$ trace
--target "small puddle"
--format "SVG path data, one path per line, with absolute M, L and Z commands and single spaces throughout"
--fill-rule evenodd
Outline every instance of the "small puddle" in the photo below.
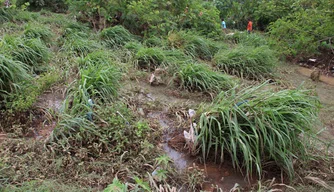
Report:
M 176 168 L 180 171 L 186 170 L 187 168 L 192 167 L 194 163 L 201 169 L 204 170 L 206 177 L 206 182 L 203 187 L 203 191 L 216 191 L 217 187 L 225 191 L 229 191 L 237 184 L 242 187 L 249 187 L 248 183 L 240 173 L 235 172 L 233 167 L 231 163 L 226 162 L 221 166 L 213 163 L 201 164 L 196 163 L 195 157 L 190 156 L 186 154 L 175 150 L 167 144 L 170 139 L 171 139 L 170 135 L 173 130 L 172 128 L 172 122 L 166 117 L 164 113 L 160 112 L 151 112 L 147 114 L 148 117 L 156 120 L 164 130 L 165 133 L 164 138 L 164 142 L 159 145 L 173 161 Z

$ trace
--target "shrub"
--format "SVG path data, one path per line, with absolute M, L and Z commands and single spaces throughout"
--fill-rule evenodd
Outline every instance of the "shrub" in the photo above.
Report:
M 68 8 L 68 7 L 65 0 L 17 0 L 16 2 L 16 6 L 20 7 L 26 3 L 29 3 L 28 8 L 31 11 L 39 11 L 44 8 L 52 11 L 60 13 L 60 12 L 65 13 Z
M 155 47 L 156 48 L 143 48 L 139 49 L 139 50 L 135 56 L 135 64 L 140 68 L 144 68 L 153 69 L 158 66 L 166 64 L 165 61 L 166 61 L 166 57 L 163 50 Z
M 39 25 L 35 23 L 30 23 L 25 26 L 24 36 L 29 39 L 40 38 L 45 43 L 50 43 L 51 39 L 53 35 L 53 34 L 50 29 L 46 27 L 43 25 Z
M 30 78 L 29 74 L 27 72 L 28 67 L 23 63 L 19 61 L 11 60 L 13 59 L 9 58 L 2 54 L 0 54 L 0 98 L 4 98 L 7 94 L 20 88 L 19 83 L 29 80 Z
M 243 46 L 237 46 L 236 48 L 229 50 L 223 50 L 217 53 L 214 57 L 214 63 L 221 69 L 225 72 L 232 75 L 236 75 L 243 78 L 254 79 L 258 80 L 270 76 L 277 62 L 277 59 L 273 51 L 268 48 L 270 47 L 264 46 L 257 47 Z
M 231 158 L 234 166 L 240 169 L 245 168 L 248 175 L 253 173 L 254 169 L 261 177 L 262 169 L 266 163 L 273 161 L 281 168 L 292 178 L 294 174 L 294 158 L 305 158 L 305 143 L 307 135 L 312 133 L 319 109 L 319 102 L 318 98 L 311 95 L 310 91 L 298 89 L 294 90 L 284 90 L 276 92 L 268 88 L 263 88 L 264 84 L 259 86 L 246 88 L 240 91 L 235 89 L 219 94 L 213 103 L 207 107 L 199 117 L 199 133 L 197 141 L 205 159 L 209 157 L 209 152 L 214 152 L 214 156 L 224 162 L 226 152 Z
M 118 25 L 110 28 L 103 29 L 100 35 L 101 39 L 106 43 L 108 47 L 113 48 L 118 46 L 122 46 L 126 44 L 126 43 L 134 40 L 135 39 L 133 35 L 126 29 L 122 26 Z
M 180 82 L 179 83 L 182 88 L 187 89 L 191 91 L 197 90 L 205 92 L 219 92 L 222 90 L 227 90 L 233 87 L 233 82 L 231 78 L 226 75 L 216 72 L 213 71 L 208 67 L 204 64 L 198 64 L 190 63 L 180 67 L 179 71 L 175 75 Z

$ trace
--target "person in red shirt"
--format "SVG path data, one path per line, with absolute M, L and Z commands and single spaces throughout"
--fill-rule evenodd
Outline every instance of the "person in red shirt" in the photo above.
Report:
M 250 34 L 252 30 L 252 24 L 253 24 L 251 20 L 249 18 L 247 28 L 248 34 Z

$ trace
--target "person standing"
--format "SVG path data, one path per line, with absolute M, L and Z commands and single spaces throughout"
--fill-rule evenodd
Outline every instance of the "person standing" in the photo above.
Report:
M 222 19 L 222 23 L 221 23 L 223 31 L 224 30 L 226 29 L 226 24 L 224 20 L 225 19 Z
M 248 21 L 247 30 L 249 35 L 252 31 L 252 24 L 253 24 L 251 20 L 252 19 L 248 19 Z

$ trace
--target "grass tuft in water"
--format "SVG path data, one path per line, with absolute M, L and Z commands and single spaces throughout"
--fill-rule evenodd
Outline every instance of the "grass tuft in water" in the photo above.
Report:
M 310 91 L 301 89 L 291 90 L 284 90 L 276 92 L 270 88 L 264 87 L 266 83 L 259 86 L 246 88 L 240 91 L 233 89 L 218 95 L 214 102 L 205 109 L 201 114 L 198 120 L 199 130 L 197 141 L 205 159 L 209 158 L 211 154 L 222 162 L 226 159 L 225 155 L 228 155 L 232 160 L 234 167 L 245 171 L 248 176 L 254 171 L 261 177 L 263 167 L 268 163 L 273 162 L 287 173 L 291 179 L 294 175 L 294 160 L 306 158 L 305 144 L 307 141 L 307 135 L 312 135 L 312 130 L 316 124 L 319 108 L 319 101 L 317 97 L 313 96 Z

